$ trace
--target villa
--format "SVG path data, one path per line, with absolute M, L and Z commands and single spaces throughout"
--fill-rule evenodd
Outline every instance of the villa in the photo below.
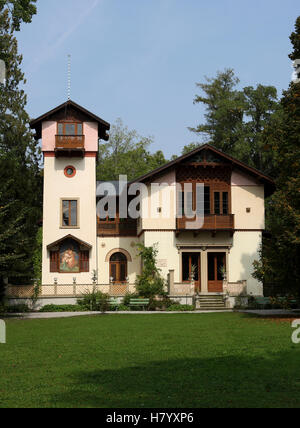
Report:
M 189 153 L 122 187 L 120 182 L 115 187 L 116 215 L 100 216 L 98 208 L 106 194 L 100 189 L 108 183 L 96 182 L 96 167 L 99 142 L 108 140 L 109 123 L 103 120 L 72 101 L 67 102 L 32 121 L 30 127 L 35 130 L 37 139 L 41 139 L 44 162 L 43 259 L 41 299 L 43 304 L 54 303 L 74 303 L 83 292 L 94 287 L 113 296 L 120 297 L 129 292 L 134 292 L 136 276 L 141 273 L 142 261 L 137 255 L 137 244 L 142 243 L 146 246 L 158 245 L 158 266 L 167 281 L 169 295 L 189 301 L 195 298 L 199 307 L 213 307 L 225 305 L 223 297 L 228 296 L 227 305 L 232 305 L 236 295 L 263 295 L 262 285 L 252 277 L 254 259 L 258 259 L 265 225 L 265 200 L 274 190 L 274 182 L 262 173 L 223 153 L 210 145 L 204 145 Z M 136 219 L 120 212 L 134 203 L 134 195 L 127 191 L 129 186 L 138 189 L 141 184 L 148 191 L 135 193 L 141 198 L 135 207 L 144 214 Z M 184 207 L 194 210 L 198 202 L 202 203 L 203 211 L 202 220 L 199 224 L 184 215 Z M 197 193 L 198 185 L 202 186 L 202 193 Z M 188 184 L 188 192 L 181 191 Z

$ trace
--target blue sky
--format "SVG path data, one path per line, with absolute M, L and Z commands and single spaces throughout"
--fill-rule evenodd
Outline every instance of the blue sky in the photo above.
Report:
M 72 54 L 72 99 L 112 124 L 119 116 L 130 129 L 135 129 L 143 136 L 153 135 L 155 141 L 151 148 L 152 151 L 162 149 L 167 157 L 180 153 L 183 146 L 197 140 L 196 136 L 187 130 L 187 126 L 194 126 L 203 120 L 203 108 L 192 103 L 197 90 L 194 83 L 203 81 L 204 76 L 215 76 L 217 71 L 232 67 L 241 80 L 241 87 L 262 84 L 276 86 L 280 94 L 289 84 L 292 72 L 291 63 L 287 56 L 291 50 L 289 36 L 300 13 L 299 0 L 95 0 L 37 0 L 38 12 L 31 24 L 23 25 L 18 37 L 20 51 L 24 56 L 23 67 L 27 77 L 28 111 L 32 117 L 36 117 L 65 101 L 67 97 L 67 55 Z

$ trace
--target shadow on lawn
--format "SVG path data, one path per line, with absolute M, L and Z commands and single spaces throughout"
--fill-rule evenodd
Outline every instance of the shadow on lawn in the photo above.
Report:
M 52 401 L 57 402 L 60 407 L 127 408 L 157 408 L 246 407 L 300 407 L 300 383 L 299 360 L 300 354 L 296 346 L 291 352 L 271 354 L 264 358 L 226 355 L 222 357 L 209 359 L 187 359 L 151 362 L 143 365 L 112 370 L 92 370 L 85 372 L 74 372 L 71 376 L 72 385 L 69 391 L 55 396 Z

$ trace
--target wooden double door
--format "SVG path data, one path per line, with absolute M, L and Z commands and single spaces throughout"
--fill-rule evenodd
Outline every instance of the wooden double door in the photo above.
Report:
M 213 293 L 219 293 L 223 292 L 223 285 L 224 273 L 226 265 L 226 253 L 207 253 L 208 271 L 208 292 Z

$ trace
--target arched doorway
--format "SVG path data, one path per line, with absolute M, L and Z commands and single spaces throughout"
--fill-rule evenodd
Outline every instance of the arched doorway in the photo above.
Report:
M 126 255 L 120 252 L 117 252 L 112 255 L 109 262 L 110 264 L 110 278 L 111 282 L 115 284 L 118 283 L 123 283 L 127 282 L 128 264 L 127 258 Z

